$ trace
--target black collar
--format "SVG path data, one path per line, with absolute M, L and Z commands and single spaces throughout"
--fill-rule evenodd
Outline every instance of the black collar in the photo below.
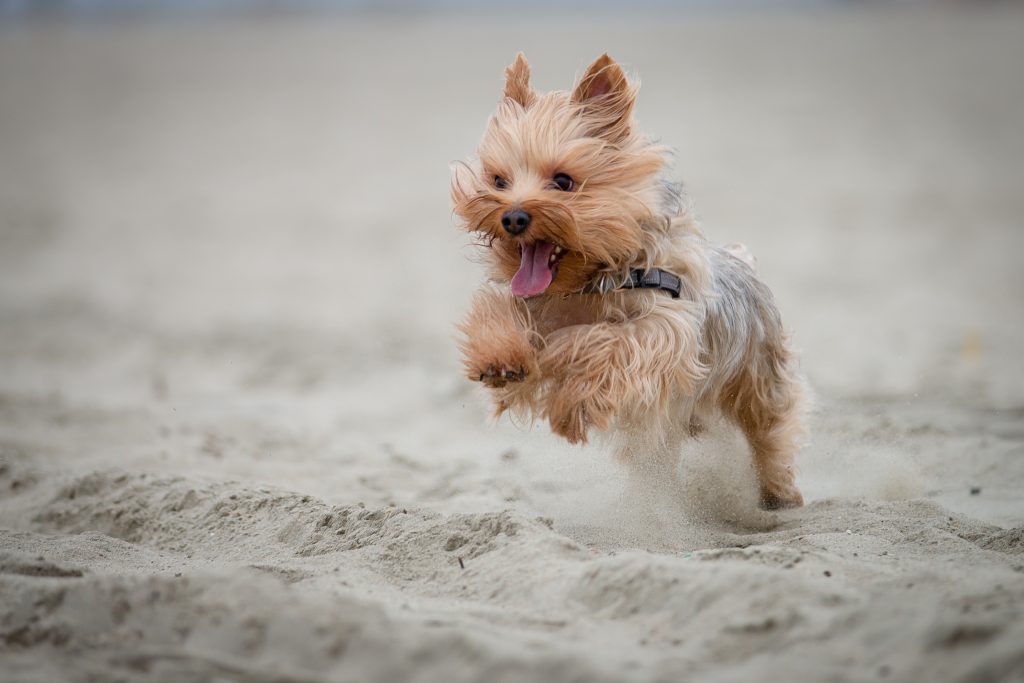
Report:
M 680 297 L 682 284 L 681 277 L 664 270 L 656 268 L 650 270 L 638 269 L 631 270 L 627 281 L 617 287 L 607 286 L 602 282 L 595 283 L 587 287 L 584 291 L 589 292 L 605 293 L 614 289 L 658 289 L 668 292 L 675 299 Z

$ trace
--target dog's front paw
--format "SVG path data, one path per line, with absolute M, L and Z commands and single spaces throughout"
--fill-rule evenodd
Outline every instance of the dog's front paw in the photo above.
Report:
M 498 388 L 503 387 L 510 382 L 521 382 L 525 381 L 529 373 L 523 365 L 516 368 L 491 364 L 481 371 L 477 380 L 492 388 Z
M 590 424 L 583 406 L 577 406 L 558 414 L 549 416 L 549 421 L 552 432 L 564 438 L 572 444 L 587 443 L 587 434 Z
M 508 325 L 508 329 L 494 330 L 498 323 L 492 320 L 490 326 L 483 331 L 475 330 L 461 342 L 465 374 L 468 379 L 481 382 L 490 388 L 500 388 L 510 384 L 524 385 L 530 377 L 538 375 L 536 352 L 532 346 L 525 331 L 514 327 L 508 320 L 500 319 L 501 323 Z
M 591 427 L 601 430 L 607 428 L 611 420 L 611 416 L 609 411 L 600 407 L 598 402 L 591 400 L 572 400 L 570 391 L 560 396 L 556 395 L 554 399 L 549 403 L 547 412 L 550 425 L 553 432 L 574 444 L 586 443 L 588 439 L 588 432 Z

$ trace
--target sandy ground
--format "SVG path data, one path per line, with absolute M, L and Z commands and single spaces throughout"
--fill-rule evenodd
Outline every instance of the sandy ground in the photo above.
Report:
M 983 12 L 760 14 L 494 18 L 367 17 L 300 20 L 0 25 L 0 677 L 5 681 L 798 681 L 1024 681 L 1024 191 L 1024 12 L 992 8 Z M 640 121 L 679 151 L 677 166 L 713 239 L 748 243 L 776 294 L 818 396 L 813 442 L 799 458 L 806 508 L 781 514 L 758 513 L 743 441 L 724 427 L 686 450 L 681 484 L 632 490 L 600 447 L 569 448 L 539 428 L 490 423 L 476 389 L 459 378 L 452 329 L 480 274 L 447 206 L 448 163 L 472 151 L 501 85 L 501 70 L 519 48 L 530 56 L 540 88 L 562 88 L 604 49 L 643 75 Z

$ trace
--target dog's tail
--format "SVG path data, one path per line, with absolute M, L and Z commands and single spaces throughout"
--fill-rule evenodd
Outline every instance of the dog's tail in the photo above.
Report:
M 756 274 L 757 271 L 757 259 L 747 247 L 747 246 L 741 243 L 731 243 L 723 246 L 722 249 L 731 255 L 747 264 Z

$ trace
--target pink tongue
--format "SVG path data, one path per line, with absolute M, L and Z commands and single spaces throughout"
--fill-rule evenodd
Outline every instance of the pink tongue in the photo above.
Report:
M 522 246 L 521 264 L 511 283 L 512 292 L 515 296 L 528 297 L 537 295 L 546 290 L 553 280 L 553 274 L 548 262 L 555 248 L 555 244 L 544 241 L 539 241 L 531 244 Z

